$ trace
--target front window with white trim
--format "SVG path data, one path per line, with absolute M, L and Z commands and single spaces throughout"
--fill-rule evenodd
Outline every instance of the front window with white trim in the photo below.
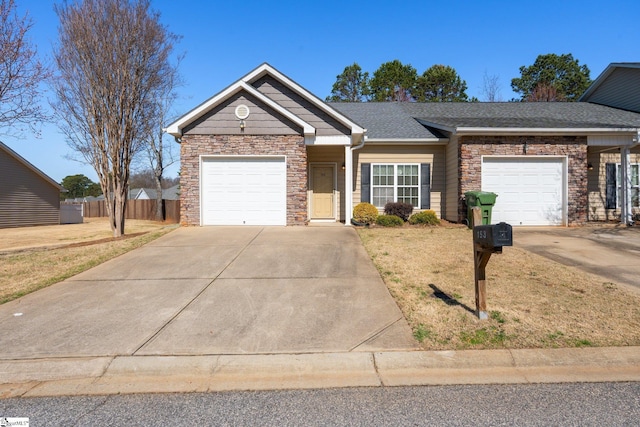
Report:
M 630 185 L 631 203 L 632 207 L 640 207 L 640 164 L 631 164 L 630 167 L 631 174 L 630 175 Z M 617 163 L 617 179 L 618 193 L 617 202 L 618 208 L 620 208 L 621 194 L 622 188 L 621 165 Z
M 387 202 L 402 202 L 411 204 L 415 207 L 419 207 L 420 193 L 420 164 L 372 164 L 372 201 L 375 207 L 383 208 Z

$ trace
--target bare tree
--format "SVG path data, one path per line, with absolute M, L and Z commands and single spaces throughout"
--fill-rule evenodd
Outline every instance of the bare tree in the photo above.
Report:
M 38 60 L 36 50 L 30 43 L 27 37 L 27 32 L 32 28 L 33 23 L 27 15 L 19 17 L 16 12 L 16 5 L 14 0 L 0 0 L 0 126 L 14 126 L 20 124 L 27 125 L 31 130 L 36 131 L 39 121 L 51 119 L 43 110 L 39 101 L 40 94 L 39 85 L 51 75 L 50 70 Z
M 567 100 L 563 95 L 559 93 L 556 87 L 550 84 L 542 83 L 538 83 L 533 90 L 525 99 L 526 102 L 562 102 Z
M 482 91 L 484 98 L 484 102 L 501 102 L 502 100 L 500 90 L 499 75 L 488 75 L 485 70 L 483 77 L 483 84 Z
M 135 153 L 143 148 L 160 115 L 158 97 L 165 93 L 166 82 L 176 73 L 170 59 L 177 37 L 159 23 L 159 14 L 150 10 L 150 0 L 80 0 L 72 3 L 54 7 L 60 20 L 59 43 L 54 53 L 59 74 L 54 84 L 57 100 L 55 111 L 61 117 L 69 143 L 96 170 L 103 192 L 114 236 L 118 237 L 124 234 L 127 193 L 131 162 Z
M 162 127 L 171 106 L 176 97 L 174 91 L 180 80 L 177 72 L 177 68 L 174 68 L 174 72 L 167 76 L 164 86 L 160 89 L 156 100 L 157 104 L 157 113 L 156 124 L 152 129 L 148 137 L 148 142 L 146 145 L 146 153 L 154 177 L 156 192 L 156 220 L 161 221 L 164 219 L 162 206 L 163 200 L 162 193 L 164 173 L 167 167 L 171 166 L 176 160 L 173 154 L 171 142 L 164 138 L 166 135 Z
M 166 146 L 163 129 L 159 127 L 155 137 L 150 136 L 148 146 L 147 144 L 148 157 L 153 174 L 156 192 L 156 212 L 155 216 L 157 221 L 164 220 L 162 205 L 163 201 L 162 191 L 163 187 L 164 173 L 165 169 L 177 161 L 172 155 L 171 146 Z

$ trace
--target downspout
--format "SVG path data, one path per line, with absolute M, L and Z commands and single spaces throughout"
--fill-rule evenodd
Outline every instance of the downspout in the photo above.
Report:
M 355 146 L 345 147 L 345 198 L 345 226 L 351 226 L 351 220 L 353 209 L 353 152 L 360 149 L 365 145 L 366 139 L 366 134 L 367 130 L 363 128 L 362 138 L 361 142 Z
M 621 147 L 621 178 L 624 185 L 622 189 L 622 196 L 621 223 L 627 226 L 633 226 L 634 222 L 632 212 L 631 187 L 631 172 L 630 153 L 631 149 L 639 145 L 640 145 L 640 129 L 638 129 L 636 137 L 634 137 L 630 145 Z

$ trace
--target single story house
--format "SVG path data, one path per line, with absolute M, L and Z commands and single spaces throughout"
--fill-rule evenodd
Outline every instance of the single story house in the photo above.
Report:
M 365 200 L 382 209 L 389 200 L 412 203 L 416 210 L 433 209 L 440 218 L 459 223 L 466 219 L 465 192 L 472 190 L 492 191 L 499 194 L 493 212 L 493 222 L 505 221 L 513 225 L 571 225 L 620 217 L 620 194 L 638 207 L 638 199 L 632 200 L 633 189 L 620 178 L 621 161 L 631 165 L 640 162 L 637 140 L 640 127 L 640 113 L 590 102 L 554 103 L 326 103 L 266 62 L 166 127 L 181 145 L 181 222 L 186 225 L 294 225 L 312 222 L 349 222 L 354 205 Z
M 64 188 L 6 145 L 0 141 L 0 228 L 20 227 L 42 225 L 54 225 L 60 223 L 60 193 Z
M 157 196 L 157 190 L 150 188 L 139 188 L 135 189 L 131 189 L 129 192 L 129 200 L 156 200 Z M 179 185 L 175 185 L 173 186 L 162 190 L 162 199 L 167 200 L 179 200 Z

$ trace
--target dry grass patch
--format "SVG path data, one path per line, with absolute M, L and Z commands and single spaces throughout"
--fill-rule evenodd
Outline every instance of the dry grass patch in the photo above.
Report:
M 42 288 L 61 281 L 129 251 L 137 248 L 163 235 L 176 228 L 175 226 L 156 228 L 152 232 L 106 241 L 100 239 L 99 243 L 92 243 L 82 240 L 82 245 L 78 246 L 49 249 L 36 248 L 0 253 L 0 304 L 10 301 Z
M 108 223 L 108 218 L 85 218 L 83 223 L 13 228 L 0 229 L 0 253 L 25 249 L 57 247 L 78 243 L 112 238 L 113 234 Z M 160 222 L 143 220 L 127 219 L 125 230 L 127 235 L 145 233 L 161 229 L 167 225 Z
M 640 297 L 599 277 L 559 264 L 516 247 L 505 247 L 502 255 L 493 255 L 487 267 L 487 303 L 490 319 L 481 321 L 474 315 L 475 303 L 472 234 L 467 228 L 447 228 L 439 227 L 415 228 L 405 227 L 397 229 L 374 228 L 358 230 L 363 243 L 412 328 L 415 336 L 425 349 L 539 348 L 550 347 L 609 346 L 640 345 Z

